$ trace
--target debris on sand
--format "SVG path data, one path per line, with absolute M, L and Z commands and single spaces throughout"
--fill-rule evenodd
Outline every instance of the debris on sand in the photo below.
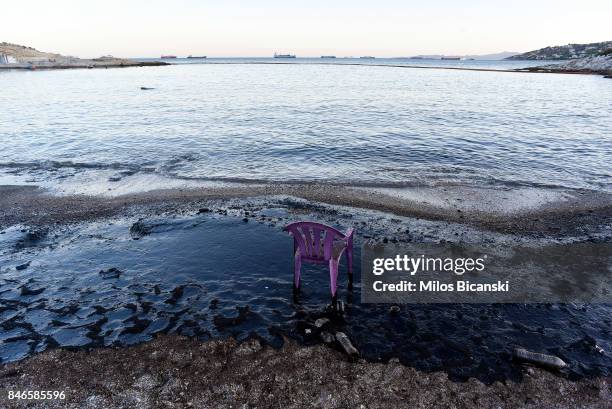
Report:
M 4 364 L 0 369 L 0 383 L 5 390 L 46 390 L 52 381 L 53 390 L 66 390 L 66 399 L 56 404 L 49 402 L 35 407 L 109 408 L 142 407 L 277 407 L 280 401 L 287 408 L 309 407 L 320 400 L 323 392 L 332 398 L 322 406 L 332 408 L 348 407 L 387 408 L 498 408 L 572 408 L 577 406 L 590 409 L 606 407 L 609 402 L 610 386 L 605 378 L 587 378 L 580 381 L 572 381 L 535 367 L 520 382 L 508 381 L 486 385 L 475 379 L 464 382 L 453 382 L 443 372 L 422 372 L 404 365 L 393 359 L 387 363 L 349 362 L 339 352 L 325 346 L 304 347 L 286 339 L 282 348 L 277 350 L 253 340 L 241 344 L 232 339 L 202 342 L 194 338 L 174 336 L 159 336 L 153 341 L 124 348 L 109 347 L 75 351 L 52 349 L 18 362 Z M 9 401 L 6 394 L 0 394 L 0 408 L 25 407 L 28 403 Z
M 565 368 L 567 365 L 563 360 L 558 357 L 550 355 L 528 351 L 523 348 L 516 348 L 513 353 L 513 356 L 516 360 L 532 364 L 551 369 L 559 370 Z
M 338 342 L 349 356 L 354 357 L 358 356 L 359 354 L 358 350 L 354 347 L 346 334 L 342 332 L 337 332 L 336 335 L 336 339 Z

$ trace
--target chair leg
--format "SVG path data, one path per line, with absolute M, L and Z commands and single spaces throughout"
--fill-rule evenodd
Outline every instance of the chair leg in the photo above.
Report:
M 346 251 L 347 263 L 348 273 L 349 285 L 352 285 L 353 281 L 353 261 L 352 242 L 351 245 L 347 247 Z
M 294 262 L 294 290 L 298 290 L 300 286 L 301 263 L 301 257 L 300 257 L 296 255 Z
M 336 295 L 337 286 L 338 266 L 338 262 L 333 259 L 329 259 L 330 281 L 330 289 L 332 297 L 333 299 Z

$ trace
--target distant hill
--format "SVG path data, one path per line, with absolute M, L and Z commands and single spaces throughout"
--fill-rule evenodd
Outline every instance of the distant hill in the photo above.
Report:
M 604 52 L 612 47 L 612 41 L 603 42 L 584 44 L 571 44 L 560 46 L 547 47 L 540 49 L 516 55 L 506 58 L 508 60 L 567 60 L 595 56 Z
M 48 61 L 61 60 L 68 58 L 59 54 L 42 52 L 30 47 L 4 42 L 0 42 L 0 53 L 14 58 L 18 61 L 27 61 L 31 60 L 36 61 L 44 60 Z
M 120 67 L 169 65 L 164 62 L 153 61 L 143 62 L 107 56 L 90 59 L 82 59 L 70 56 L 65 56 L 55 53 L 41 52 L 31 47 L 5 42 L 0 42 L 0 69 L 10 69 L 19 68 L 23 69 L 42 68 L 97 68 Z
M 504 52 L 488 54 L 478 55 L 467 55 L 459 56 L 463 59 L 486 60 L 501 60 L 520 53 L 516 52 L 512 52 L 504 51 Z M 418 55 L 409 58 L 416 59 L 433 59 L 438 60 L 446 56 L 442 55 Z
M 503 52 L 480 55 L 469 55 L 465 56 L 465 58 L 469 58 L 477 60 L 501 60 L 506 59 L 509 57 L 519 54 L 519 52 L 511 52 L 505 51 Z

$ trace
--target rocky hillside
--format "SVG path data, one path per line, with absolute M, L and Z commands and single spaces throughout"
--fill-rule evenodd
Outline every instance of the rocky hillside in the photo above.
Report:
M 506 58 L 508 60 L 565 60 L 589 57 L 598 55 L 607 50 L 612 49 L 612 41 L 607 41 L 605 42 L 582 44 L 571 44 L 560 46 L 556 46 L 548 47 L 516 55 Z
M 21 69 L 44 68 L 52 69 L 55 68 L 97 68 L 120 67 L 147 66 L 168 65 L 168 63 L 153 61 L 144 62 L 107 56 L 91 59 L 82 59 L 77 57 L 65 56 L 55 53 L 42 52 L 30 47 L 4 42 L 0 42 L 0 69 Z M 8 61 L 2 58 L 4 56 L 11 57 Z
M 610 52 L 600 55 L 576 59 L 560 63 L 550 64 L 522 69 L 526 71 L 537 72 L 575 73 L 598 74 L 605 75 L 608 79 L 612 74 L 612 50 Z
M 28 60 L 39 61 L 60 61 L 69 59 L 69 57 L 65 57 L 59 54 L 42 52 L 30 47 L 4 42 L 0 43 L 0 54 L 4 54 L 13 57 L 20 62 L 27 62 Z

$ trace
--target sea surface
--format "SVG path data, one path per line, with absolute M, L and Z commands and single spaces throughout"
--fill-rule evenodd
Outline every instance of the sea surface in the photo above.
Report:
M 459 185 L 496 187 L 525 186 L 612 191 L 612 81 L 596 76 L 426 69 L 436 66 L 503 70 L 519 68 L 542 62 L 492 61 L 445 61 L 398 59 L 210 59 L 202 60 L 176 59 L 171 66 L 117 69 L 0 72 L 0 184 L 35 183 L 66 192 L 104 193 L 112 183 L 122 182 L 131 189 L 191 185 L 209 181 L 274 182 L 301 181 L 385 187 Z M 396 67 L 409 65 L 427 68 Z M 97 191 L 91 186 L 105 186 Z

